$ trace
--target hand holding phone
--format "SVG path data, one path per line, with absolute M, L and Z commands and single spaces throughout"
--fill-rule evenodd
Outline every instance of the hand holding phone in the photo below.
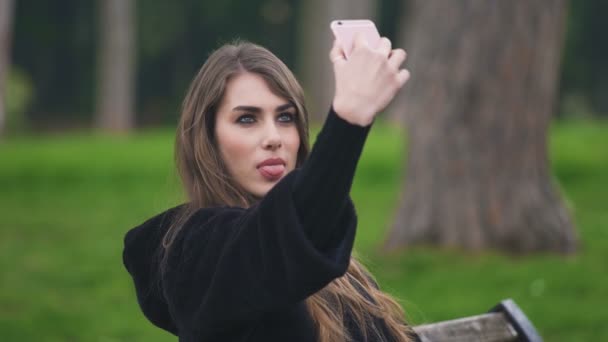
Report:
M 329 55 L 333 65 L 336 84 L 334 99 L 332 104 L 336 114 L 348 122 L 362 126 L 366 126 L 372 123 L 376 115 L 384 109 L 392 100 L 398 91 L 409 79 L 409 71 L 400 67 L 407 55 L 403 49 L 393 49 L 390 40 L 386 38 L 381 38 L 373 22 L 366 20 L 337 20 L 332 22 L 330 26 L 336 38 L 335 44 Z
M 355 38 L 357 34 L 362 36 L 370 47 L 375 48 L 377 47 L 381 39 L 378 31 L 374 23 L 370 20 L 335 20 L 331 22 L 330 27 L 338 44 L 342 47 L 342 48 L 347 59 L 348 58 L 353 48 Z

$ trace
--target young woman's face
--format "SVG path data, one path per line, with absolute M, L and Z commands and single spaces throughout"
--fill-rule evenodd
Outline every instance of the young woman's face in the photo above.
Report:
M 228 81 L 223 99 L 216 115 L 215 133 L 221 155 L 231 175 L 242 188 L 257 197 L 263 197 L 278 181 L 295 168 L 300 141 L 296 123 L 296 108 L 286 100 L 272 93 L 264 79 L 255 73 L 244 72 L 239 74 Z

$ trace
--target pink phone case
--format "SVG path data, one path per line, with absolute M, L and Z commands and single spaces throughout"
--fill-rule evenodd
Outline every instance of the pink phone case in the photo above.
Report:
M 356 33 L 361 33 L 371 47 L 375 48 L 380 40 L 380 36 L 374 23 L 370 20 L 335 20 L 331 22 L 330 27 L 338 43 L 343 47 L 346 58 L 348 58 L 353 48 L 354 39 Z

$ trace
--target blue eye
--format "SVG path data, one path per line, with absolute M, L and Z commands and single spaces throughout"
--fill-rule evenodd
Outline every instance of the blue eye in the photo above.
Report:
M 237 123 L 246 124 L 251 124 L 255 122 L 255 118 L 253 115 L 249 114 L 246 114 L 239 116 L 236 121 Z
M 295 115 L 289 112 L 283 112 L 285 113 L 281 113 L 278 117 L 278 121 L 283 123 L 287 123 L 294 122 L 295 120 Z

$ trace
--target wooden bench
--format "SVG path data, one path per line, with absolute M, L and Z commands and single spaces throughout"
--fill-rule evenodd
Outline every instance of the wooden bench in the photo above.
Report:
M 422 325 L 413 327 L 420 338 L 420 342 L 505 342 L 510 341 L 533 342 L 542 342 L 542 339 L 530 321 L 516 303 L 512 299 L 507 299 L 502 301 L 487 313 L 485 314 L 458 319 Z

